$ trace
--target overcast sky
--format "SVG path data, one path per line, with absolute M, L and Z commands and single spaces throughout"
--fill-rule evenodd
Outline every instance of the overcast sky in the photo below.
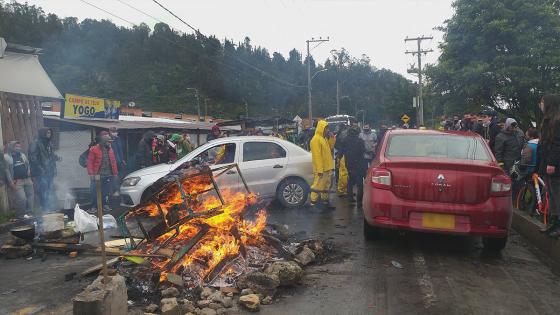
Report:
M 403 53 L 407 49 L 416 49 L 415 42 L 404 43 L 404 38 L 422 35 L 433 35 L 434 41 L 423 41 L 423 48 L 436 50 L 425 58 L 426 62 L 434 63 L 439 55 L 438 46 L 443 34 L 432 29 L 441 24 L 452 15 L 451 0 L 158 0 L 204 34 L 241 41 L 247 36 L 251 38 L 253 45 L 266 47 L 270 52 L 277 51 L 286 56 L 293 47 L 304 53 L 307 39 L 330 36 L 330 42 L 324 44 L 311 51 L 315 58 L 321 63 L 328 58 L 332 49 L 346 48 L 354 56 L 369 55 L 373 65 L 379 68 L 387 68 L 413 79 L 414 77 L 406 74 L 407 68 L 417 59 Z M 79 0 L 26 0 L 31 4 L 41 6 L 47 13 L 51 12 L 63 17 L 76 15 L 80 20 L 85 18 L 108 19 L 119 25 L 130 26 L 130 24 L 113 17 L 86 4 Z M 157 21 L 115 0 L 85 0 L 134 23 L 144 22 L 152 27 Z M 121 0 L 167 23 L 176 29 L 187 32 L 192 31 L 159 7 L 151 0 Z

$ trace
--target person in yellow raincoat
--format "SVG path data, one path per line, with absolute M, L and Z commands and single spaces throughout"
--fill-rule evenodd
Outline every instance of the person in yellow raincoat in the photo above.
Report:
M 334 168 L 334 163 L 331 149 L 327 137 L 329 130 L 327 122 L 323 120 L 318 122 L 314 136 L 310 143 L 312 158 L 314 180 L 311 189 L 311 194 L 310 199 L 314 207 L 324 208 L 322 207 L 333 208 L 328 204 L 329 200 L 329 194 L 328 192 L 330 188 L 332 175 Z

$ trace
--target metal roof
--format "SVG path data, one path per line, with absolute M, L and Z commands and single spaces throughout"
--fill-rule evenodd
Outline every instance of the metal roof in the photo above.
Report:
M 255 126 L 262 124 L 263 125 L 289 124 L 294 124 L 293 120 L 288 118 L 277 116 L 279 117 L 262 117 L 243 119 L 225 121 L 217 123 L 220 127 L 225 126 L 233 126 L 243 124 Z
M 44 119 L 85 126 L 107 129 L 114 127 L 121 130 L 148 129 L 164 129 L 187 130 L 191 130 L 210 131 L 214 124 L 202 122 L 173 121 L 169 122 L 164 122 L 160 119 L 156 119 L 156 121 L 145 120 L 133 121 L 113 120 L 91 119 L 71 119 L 44 115 Z M 221 130 L 231 131 L 235 131 L 239 128 L 231 128 L 225 127 Z
M 62 99 L 62 96 L 40 63 L 37 55 L 24 53 L 17 53 L 6 50 L 0 59 L 0 91 L 4 92 L 58 99 Z

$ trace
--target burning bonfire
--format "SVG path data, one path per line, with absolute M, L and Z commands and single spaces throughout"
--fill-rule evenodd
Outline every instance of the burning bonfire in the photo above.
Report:
M 256 196 L 250 192 L 236 164 L 211 169 L 207 167 L 193 166 L 175 172 L 156 183 L 159 188 L 139 206 L 126 213 L 121 219 L 121 228 L 124 235 L 129 238 L 132 254 L 145 258 L 146 263 L 128 269 L 129 278 L 134 278 L 144 297 L 150 292 L 172 284 L 185 291 L 197 292 L 204 286 L 251 288 L 258 292 L 260 288 L 268 290 L 283 284 L 293 284 L 295 279 L 280 279 L 282 275 L 265 275 L 264 270 L 275 263 L 291 263 L 287 267 L 296 270 L 300 278 L 302 272 L 300 266 L 309 263 L 307 258 L 301 258 L 302 246 L 286 246 L 271 232 L 266 223 L 266 211 L 259 206 Z M 241 190 L 234 187 L 219 187 L 220 176 L 234 168 L 244 184 Z M 310 248 L 317 249 L 319 243 L 314 243 Z M 306 245 L 306 251 L 313 253 Z

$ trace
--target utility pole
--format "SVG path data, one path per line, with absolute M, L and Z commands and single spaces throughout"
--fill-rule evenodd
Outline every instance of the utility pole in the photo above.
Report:
M 196 92 L 197 106 L 198 122 L 200 122 L 201 118 L 201 112 L 200 103 L 200 99 L 199 94 L 197 89 Z
M 340 100 L 339 93 L 340 89 L 339 85 L 339 81 L 337 79 L 336 86 L 336 114 L 339 115 L 340 113 Z
M 207 100 L 209 99 L 205 98 L 205 109 L 204 120 L 205 122 L 208 118 L 207 119 L 208 115 L 208 107 Z
M 245 119 L 247 120 L 249 117 L 248 104 L 246 100 L 245 101 Z
M 306 40 L 307 46 L 307 54 L 308 76 L 308 101 L 309 121 L 310 125 L 309 128 L 311 128 L 313 123 L 312 109 L 311 86 L 311 79 L 312 81 L 311 72 L 311 65 L 310 60 L 311 62 L 310 47 L 310 43 L 319 43 L 319 45 L 323 43 L 324 42 L 328 42 L 330 38 L 324 39 L 321 38 L 317 39 L 312 38 L 311 40 Z
M 426 55 L 430 52 L 434 52 L 432 49 L 426 50 L 422 50 L 421 46 L 421 42 L 425 40 L 432 40 L 434 37 L 427 37 L 423 36 L 415 38 L 405 38 L 405 42 L 412 41 L 417 41 L 417 51 L 406 51 L 405 54 L 417 55 L 418 59 L 418 69 L 409 69 L 409 73 L 418 73 L 418 94 L 417 117 L 417 126 L 424 125 L 423 102 L 423 94 L 422 71 L 422 54 Z
M 199 93 L 197 88 L 187 88 L 187 90 L 191 90 L 195 91 L 195 95 L 197 102 L 197 108 L 198 120 L 200 123 L 201 117 L 201 111 L 200 104 Z

